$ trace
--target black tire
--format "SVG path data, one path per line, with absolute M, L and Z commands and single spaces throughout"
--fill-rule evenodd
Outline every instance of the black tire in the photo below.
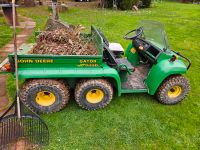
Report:
M 190 85 L 188 79 L 180 75 L 174 75 L 176 76 L 171 76 L 165 80 L 161 86 L 159 88 L 156 94 L 158 101 L 164 104 L 170 105 L 179 103 L 181 101 L 189 94 L 190 90 Z
M 89 80 L 83 80 L 77 84 L 75 91 L 75 99 L 78 105 L 82 108 L 89 110 L 95 110 L 103 108 L 108 105 L 111 101 L 113 97 L 113 89 L 111 84 L 107 81 L 103 79 L 91 79 Z M 95 97 L 92 97 L 93 100 L 92 100 L 91 99 L 90 95 L 93 95 L 91 94 L 96 94 L 97 95 L 96 99 Z
M 28 107 L 35 112 L 42 113 L 51 113 L 59 111 L 65 107 L 69 100 L 69 89 L 66 85 L 62 80 L 46 79 L 30 79 L 32 80 L 27 80 L 23 85 L 22 90 L 21 88 L 20 98 L 25 104 Z M 50 96 L 46 98 L 46 96 Z M 47 103 L 47 104 L 44 103 L 48 102 Z

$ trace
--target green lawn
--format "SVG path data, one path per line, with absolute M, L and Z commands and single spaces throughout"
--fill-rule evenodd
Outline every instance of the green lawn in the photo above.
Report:
M 200 44 L 200 5 L 172 3 L 156 3 L 149 9 L 141 10 L 138 12 L 127 11 L 95 10 L 82 10 L 74 8 L 65 13 L 60 14 L 61 19 L 66 22 L 74 24 L 81 24 L 87 27 L 87 31 L 92 23 L 102 29 L 110 41 L 120 42 L 125 48 L 129 41 L 122 40 L 123 35 L 128 31 L 137 27 L 138 21 L 145 19 L 156 20 L 164 23 L 171 45 L 173 49 L 181 52 L 192 60 L 192 66 L 186 75 L 189 79 L 191 84 L 191 93 L 182 103 L 172 106 L 166 106 L 159 103 L 153 97 L 146 94 L 126 94 L 121 97 L 115 97 L 109 106 L 104 109 L 97 111 L 86 111 L 81 109 L 77 106 L 72 97 L 70 102 L 66 108 L 60 112 L 43 116 L 50 129 L 50 146 L 46 149 L 85 149 L 83 150 L 94 149 L 152 149 L 200 149 L 200 104 L 199 100 L 200 94 L 200 77 L 199 73 L 200 69 L 200 54 L 199 50 Z M 37 23 L 37 29 L 42 29 L 49 13 L 44 6 L 39 8 L 27 8 L 20 9 L 20 13 L 33 18 Z M 9 88 L 13 88 L 12 80 L 10 78 Z M 32 35 L 30 41 L 34 40 Z
M 8 42 L 9 42 L 12 37 L 12 29 L 7 25 L 5 20 L 3 16 L 1 14 L 0 17 L 0 47 L 2 47 Z

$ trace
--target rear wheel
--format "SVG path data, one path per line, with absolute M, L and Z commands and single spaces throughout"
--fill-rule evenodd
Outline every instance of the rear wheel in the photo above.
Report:
M 20 95 L 21 100 L 31 109 L 36 112 L 43 113 L 51 113 L 59 111 L 63 108 L 65 107 L 69 100 L 69 92 L 68 88 L 62 80 L 44 79 L 35 79 L 31 80 L 26 80 L 22 88 Z
M 91 80 L 84 80 L 77 84 L 75 91 L 75 97 L 76 101 L 80 107 L 81 107 L 88 110 L 94 110 L 98 109 L 103 108 L 108 105 L 111 101 L 113 96 L 113 91 L 112 87 L 110 83 L 103 79 L 93 79 Z
M 171 104 L 175 104 L 183 100 L 188 94 L 190 90 L 190 85 L 188 80 L 184 77 L 180 75 L 175 75 L 177 76 L 172 76 L 165 80 L 164 82 L 159 88 L 156 94 L 157 98 L 161 103 L 170 105 Z

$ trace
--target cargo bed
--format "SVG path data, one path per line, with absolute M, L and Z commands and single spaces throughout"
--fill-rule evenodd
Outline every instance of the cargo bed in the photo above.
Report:
M 91 34 L 82 34 L 81 36 L 87 40 L 91 40 L 94 45 L 94 46 L 98 52 L 98 54 L 96 55 L 56 55 L 36 54 L 30 54 L 31 49 L 33 48 L 34 44 L 26 44 L 22 45 L 19 49 L 18 56 L 18 60 L 19 68 L 23 67 L 24 68 L 35 68 L 40 67 L 38 68 L 45 67 L 93 67 L 100 67 L 102 64 L 103 44 L 103 40 L 101 36 L 99 34 L 96 28 L 92 26 L 91 29 Z M 10 54 L 9 57 L 10 62 L 14 62 L 14 54 Z
M 101 66 L 102 62 L 102 55 L 98 54 L 100 55 L 46 55 L 32 54 L 28 54 L 28 52 L 32 49 L 33 45 L 34 44 L 25 44 L 20 47 L 20 51 L 21 50 L 18 54 L 18 60 L 19 68 L 24 67 L 30 68 L 39 67 L 39 68 L 44 67 L 96 67 Z M 14 60 L 14 54 L 10 54 L 9 57 L 9 59 L 12 63 Z

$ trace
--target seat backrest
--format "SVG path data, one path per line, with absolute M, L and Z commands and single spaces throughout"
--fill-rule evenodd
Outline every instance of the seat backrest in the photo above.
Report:
M 106 62 L 107 62 L 109 66 L 110 64 L 113 68 L 113 66 L 117 66 L 117 62 L 115 56 L 111 50 L 110 51 L 109 47 L 107 47 L 104 43 L 104 57 L 106 57 Z

